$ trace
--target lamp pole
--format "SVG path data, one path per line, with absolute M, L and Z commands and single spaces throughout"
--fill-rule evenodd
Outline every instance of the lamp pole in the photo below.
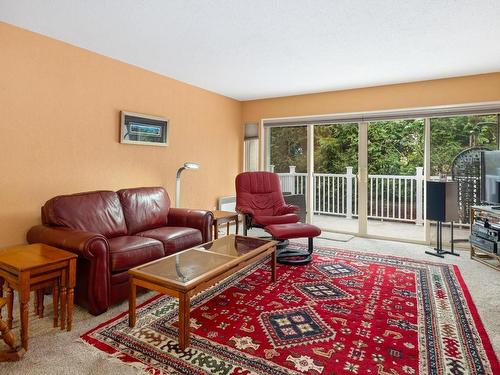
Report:
M 176 196 L 175 203 L 176 201 L 175 207 L 179 208 L 180 206 L 180 179 L 182 171 L 186 169 L 198 169 L 200 168 L 200 164 L 192 162 L 185 162 L 182 167 L 179 168 L 176 174 Z

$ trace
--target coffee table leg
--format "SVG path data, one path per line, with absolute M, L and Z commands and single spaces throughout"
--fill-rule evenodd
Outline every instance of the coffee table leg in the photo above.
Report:
M 131 277 L 129 281 L 129 327 L 133 328 L 135 326 L 136 322 L 136 286 L 133 277 Z
M 190 299 L 189 295 L 184 293 L 179 293 L 179 331 L 178 336 L 179 346 L 182 351 L 189 346 L 189 334 L 190 334 L 189 330 L 190 326 Z
M 272 282 L 275 282 L 276 280 L 276 263 L 277 265 L 276 258 L 276 247 L 274 247 L 274 250 L 271 255 L 271 268 L 272 268 L 271 272 L 271 276 Z

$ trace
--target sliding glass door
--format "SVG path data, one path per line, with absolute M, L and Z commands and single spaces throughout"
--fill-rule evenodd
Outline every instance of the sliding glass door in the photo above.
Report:
M 325 231 L 348 233 L 371 237 L 397 239 L 414 242 L 429 242 L 435 232 L 426 224 L 425 209 L 425 180 L 444 177 L 458 181 L 459 197 L 457 204 L 461 213 L 457 235 L 461 236 L 460 227 L 464 230 L 463 237 L 469 223 L 467 208 L 480 202 L 479 175 L 471 176 L 470 161 L 477 163 L 479 150 L 498 149 L 499 130 L 498 115 L 447 116 L 411 118 L 409 116 L 398 118 L 392 114 L 386 120 L 383 115 L 371 116 L 373 120 L 365 122 L 364 118 L 349 122 L 345 120 L 328 122 L 307 120 L 302 123 L 264 125 L 264 159 L 263 168 L 278 173 L 284 193 L 288 195 L 290 200 L 296 199 L 308 210 L 302 219 L 318 226 Z
M 424 119 L 403 119 L 398 120 L 369 122 L 368 127 L 368 140 L 367 151 L 368 159 L 367 216 L 367 235 L 418 241 L 425 241 L 424 212 L 424 190 L 425 186 L 424 175 Z
M 470 221 L 470 207 L 481 203 L 480 153 L 484 150 L 497 150 L 499 146 L 498 138 L 499 132 L 499 115 L 489 115 L 458 116 L 434 118 L 429 119 L 430 123 L 430 179 L 445 179 L 457 182 L 458 194 L 458 200 L 457 205 L 459 214 L 458 224 L 455 228 L 455 238 L 461 240 L 468 238 Z M 435 230 L 430 230 L 430 240 L 435 242 L 436 236 Z M 450 230 L 444 232 L 444 241 L 448 242 Z
M 294 204 L 300 207 L 300 211 L 301 221 L 306 222 L 307 173 L 308 169 L 307 164 L 308 147 L 307 126 L 295 126 L 291 127 L 272 127 L 267 130 L 266 134 L 268 142 L 266 170 L 277 173 L 280 178 L 282 191 L 286 202 L 290 204 Z
M 358 234 L 358 182 L 357 178 L 358 168 L 358 135 L 359 131 L 357 123 L 340 123 L 314 126 L 314 173 L 313 177 L 314 187 L 313 212 L 312 223 L 326 230 Z

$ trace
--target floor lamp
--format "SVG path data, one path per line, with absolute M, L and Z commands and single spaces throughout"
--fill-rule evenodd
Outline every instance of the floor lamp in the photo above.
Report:
M 182 172 L 186 169 L 199 169 L 200 167 L 201 166 L 197 163 L 191 162 L 186 162 L 182 167 L 178 169 L 176 176 L 176 207 L 178 208 L 180 205 L 180 177 Z

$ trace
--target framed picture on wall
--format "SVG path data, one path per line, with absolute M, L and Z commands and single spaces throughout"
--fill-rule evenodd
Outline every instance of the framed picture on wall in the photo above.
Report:
M 120 143 L 131 144 L 161 146 L 168 146 L 168 136 L 169 120 L 161 117 L 154 116 L 130 112 L 121 111 L 120 132 Z

